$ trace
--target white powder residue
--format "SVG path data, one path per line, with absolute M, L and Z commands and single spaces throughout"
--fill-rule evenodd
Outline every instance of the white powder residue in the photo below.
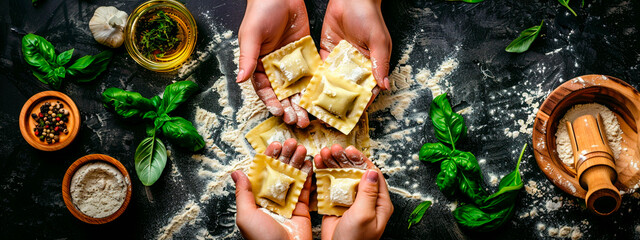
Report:
M 563 225 L 565 226 L 553 227 L 549 227 L 546 235 L 549 237 L 564 239 L 568 239 L 575 240 L 581 239 L 583 236 L 583 234 L 578 226 L 569 226 Z M 545 229 L 545 225 L 540 223 L 536 226 L 539 231 L 544 231 Z
M 198 220 L 198 216 L 201 210 L 199 206 L 192 201 L 186 204 L 176 215 L 171 218 L 166 226 L 162 228 L 160 233 L 157 237 L 158 240 L 172 239 L 174 234 L 180 231 L 186 224 L 193 225 Z
M 557 198 L 555 196 L 553 200 L 547 200 L 545 206 L 547 211 L 554 211 L 560 209 L 563 205 L 562 200 Z
M 430 201 L 435 204 L 439 201 L 435 200 L 430 196 L 424 196 L 420 193 L 412 193 L 405 189 L 400 188 L 392 186 L 388 187 L 390 193 L 395 193 L 405 198 L 421 200 L 422 201 Z
M 573 106 L 563 117 L 559 122 L 557 132 L 555 133 L 557 150 L 559 156 L 563 163 L 570 167 L 574 167 L 574 155 L 566 124 L 566 122 L 572 122 L 579 117 L 585 115 L 593 115 L 595 118 L 599 113 L 602 118 L 605 129 L 606 136 L 615 159 L 617 160 L 622 150 L 623 150 L 621 145 L 622 139 L 622 131 L 619 123 L 614 113 L 606 107 L 600 104 L 594 103 L 582 104 Z

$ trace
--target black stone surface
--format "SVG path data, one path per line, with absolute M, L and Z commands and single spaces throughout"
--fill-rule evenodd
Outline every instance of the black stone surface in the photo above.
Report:
M 191 77 L 204 89 L 209 88 L 224 73 L 219 69 L 235 69 L 232 58 L 210 58 L 204 61 L 188 76 L 178 78 L 176 74 L 154 73 L 139 66 L 128 56 L 124 47 L 117 49 L 108 70 L 93 83 L 79 84 L 66 81 L 60 89 L 75 101 L 82 114 L 82 125 L 77 139 L 64 150 L 51 153 L 36 151 L 20 135 L 17 119 L 21 107 L 30 96 L 50 88 L 35 79 L 22 57 L 20 39 L 28 32 L 46 37 L 59 52 L 75 47 L 74 59 L 85 54 L 95 54 L 106 49 L 94 41 L 88 28 L 89 20 L 98 6 L 111 5 L 129 13 L 143 1 L 99 0 L 44 0 L 40 6 L 33 7 L 30 0 L 2 0 L 0 4 L 0 168 L 0 239 L 77 239 L 100 238 L 145 239 L 155 238 L 171 216 L 204 187 L 197 175 L 196 163 L 188 160 L 192 153 L 176 148 L 167 169 L 175 165 L 182 173 L 182 179 L 171 181 L 167 170 L 158 182 L 150 188 L 154 198 L 152 204 L 147 200 L 145 191 L 135 175 L 133 160 L 135 148 L 144 136 L 143 126 L 124 121 L 101 106 L 100 93 L 107 87 L 117 87 L 140 92 L 144 96 L 158 95 L 173 81 Z M 404 46 L 417 39 L 410 63 L 413 67 L 434 69 L 447 57 L 456 57 L 460 65 L 448 78 L 451 84 L 450 97 L 457 110 L 467 106 L 473 106 L 473 113 L 465 115 L 468 125 L 475 126 L 463 143 L 463 149 L 487 161 L 482 166 L 486 182 L 488 171 L 506 175 L 512 169 L 521 145 L 532 140 L 529 134 L 521 134 L 515 138 L 505 136 L 503 128 L 518 129 L 515 119 L 526 119 L 529 114 L 521 93 L 527 89 L 539 89 L 548 92 L 574 76 L 593 73 L 617 76 L 637 88 L 640 81 L 640 33 L 640 7 L 638 1 L 622 1 L 586 0 L 583 9 L 577 0 L 570 3 L 579 16 L 575 17 L 554 0 L 510 1 L 487 0 L 478 4 L 438 1 L 383 1 L 383 12 L 393 40 L 392 69 L 396 66 Z M 454 200 L 443 197 L 434 184 L 439 167 L 421 163 L 418 171 L 388 176 L 391 186 L 402 185 L 407 178 L 419 183 L 418 191 L 437 200 L 422 222 L 407 230 L 407 217 L 419 201 L 392 194 L 395 210 L 384 235 L 384 239 L 486 239 L 526 239 L 549 238 L 547 231 L 538 231 L 535 224 L 542 223 L 548 227 L 577 226 L 584 235 L 582 239 L 631 239 L 639 237 L 636 227 L 640 222 L 636 215 L 640 210 L 638 199 L 626 195 L 619 213 L 603 218 L 591 215 L 577 204 L 563 207 L 555 211 L 544 211 L 545 202 L 553 197 L 580 202 L 557 188 L 551 188 L 542 199 L 521 192 L 514 218 L 499 230 L 489 233 L 476 233 L 459 229 L 446 205 Z M 112 223 L 96 226 L 83 223 L 73 217 L 65 207 L 61 194 L 62 178 L 69 165 L 78 158 L 91 153 L 108 154 L 121 161 L 132 176 L 133 200 L 124 214 Z M 235 38 L 244 13 L 244 1 L 185 0 L 198 25 L 199 35 L 197 50 L 206 51 L 206 44 L 212 40 L 213 31 L 208 22 L 213 21 L 219 28 L 233 30 Z M 194 225 L 187 225 L 174 237 L 192 239 L 199 228 L 206 228 L 214 237 L 230 233 L 233 229 L 226 226 L 234 217 L 227 209 L 233 201 L 233 195 L 203 205 L 202 216 Z M 541 35 L 528 52 L 521 54 L 506 53 L 503 48 L 524 29 L 538 24 L 545 21 Z M 530 147 L 521 167 L 524 181 L 533 180 L 546 187 L 552 183 L 538 170 Z M 326 1 L 307 1 L 313 38 L 318 42 Z M 435 142 L 431 124 L 426 120 L 401 151 L 417 151 L 423 142 Z M 207 96 L 197 96 L 176 112 L 192 120 L 196 104 L 220 110 Z M 410 106 L 420 113 L 427 112 L 432 95 L 424 94 Z M 373 139 L 382 137 L 383 122 L 371 121 Z M 538 216 L 518 218 L 533 207 L 541 209 Z M 241 97 L 236 95 L 229 102 L 234 108 L 241 104 Z M 229 81 L 229 92 L 238 92 L 238 88 Z M 491 71 L 493 77 L 485 77 L 480 69 Z M 383 117 L 389 113 L 379 113 L 371 118 Z M 207 20 L 202 17 L 206 11 L 212 18 Z M 241 238 L 237 233 L 230 238 Z M 541 103 L 545 97 L 535 99 Z

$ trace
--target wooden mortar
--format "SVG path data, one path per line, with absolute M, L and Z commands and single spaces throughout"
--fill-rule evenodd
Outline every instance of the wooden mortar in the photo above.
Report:
M 615 114 L 623 132 L 621 144 L 623 150 L 615 162 L 615 167 L 618 177 L 614 185 L 620 190 L 626 192 L 633 192 L 640 182 L 640 158 L 638 144 L 638 126 L 640 122 L 640 93 L 634 88 L 620 79 L 602 75 L 585 75 L 567 81 L 553 91 L 542 104 L 536 116 L 532 137 L 535 158 L 539 167 L 552 183 L 564 191 L 576 197 L 586 199 L 587 192 L 576 179 L 577 173 L 575 166 L 568 166 L 561 161 L 556 150 L 556 139 L 555 135 L 560 120 L 571 107 L 577 104 L 598 103 L 607 107 Z

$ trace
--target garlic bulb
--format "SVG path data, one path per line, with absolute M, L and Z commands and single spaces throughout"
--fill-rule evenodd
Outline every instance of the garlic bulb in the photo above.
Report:
M 124 30 L 127 20 L 128 15 L 123 11 L 121 11 L 114 7 L 110 6 L 107 7 L 103 6 L 96 9 L 94 15 L 88 24 L 95 40 L 101 44 L 114 48 L 120 47 L 124 41 Z

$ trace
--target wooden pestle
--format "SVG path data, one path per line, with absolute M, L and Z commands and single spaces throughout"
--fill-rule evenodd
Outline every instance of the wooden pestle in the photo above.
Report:
M 601 116 L 598 113 L 597 118 L 591 115 L 585 115 L 577 118 L 573 123 L 567 122 L 567 127 L 573 150 L 577 175 L 576 177 L 582 188 L 587 189 L 587 194 L 585 199 L 587 208 L 596 214 L 601 215 L 609 215 L 618 210 L 621 202 L 621 197 L 619 191 L 613 184 L 617 178 L 617 173 L 615 169 L 615 162 L 612 151 L 609 146 Z

